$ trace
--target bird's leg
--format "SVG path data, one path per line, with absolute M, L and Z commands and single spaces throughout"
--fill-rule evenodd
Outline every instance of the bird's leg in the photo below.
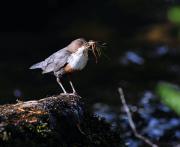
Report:
M 70 85 L 72 89 L 73 93 L 73 94 L 77 94 L 77 92 L 76 91 L 70 78 L 70 76 L 68 76 Z
M 57 78 L 57 81 L 60 86 L 62 89 L 64 93 L 64 94 L 68 94 L 67 93 L 60 80 L 58 76 Z
M 76 94 L 76 91 L 73 85 L 72 81 L 69 81 L 70 84 L 73 91 L 73 94 Z

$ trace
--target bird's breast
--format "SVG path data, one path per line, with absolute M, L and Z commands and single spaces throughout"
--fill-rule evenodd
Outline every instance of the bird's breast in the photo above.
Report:
M 84 53 L 78 54 L 75 53 L 71 55 L 68 60 L 68 66 L 72 68 L 74 70 L 81 70 L 86 66 L 88 59 L 88 53 Z

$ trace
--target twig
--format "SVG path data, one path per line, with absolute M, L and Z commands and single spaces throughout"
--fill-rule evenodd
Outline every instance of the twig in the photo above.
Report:
M 122 88 L 120 88 L 118 89 L 120 96 L 120 98 L 121 100 L 126 113 L 127 113 L 128 121 L 131 128 L 133 132 L 136 137 L 142 140 L 149 145 L 153 147 L 157 147 L 159 146 L 153 143 L 147 138 L 141 135 L 137 132 L 135 124 L 132 118 L 132 116 L 128 106 L 125 99 Z

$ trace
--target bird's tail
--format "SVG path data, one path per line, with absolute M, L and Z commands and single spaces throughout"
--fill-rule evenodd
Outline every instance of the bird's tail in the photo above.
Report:
M 37 63 L 31 66 L 29 69 L 33 69 L 42 68 L 43 67 L 43 63 L 44 61 Z

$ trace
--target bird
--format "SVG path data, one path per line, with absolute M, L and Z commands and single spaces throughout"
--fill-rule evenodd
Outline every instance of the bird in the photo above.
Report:
M 88 59 L 88 51 L 92 45 L 94 45 L 95 42 L 91 40 L 92 41 L 87 42 L 84 38 L 79 38 L 74 40 L 70 43 L 70 44 L 56 52 L 51 55 L 43 61 L 42 61 L 31 66 L 30 69 L 42 69 L 42 74 L 50 73 L 54 73 L 57 82 L 60 86 L 64 94 L 68 94 L 63 85 L 61 81 L 61 78 L 66 74 L 70 74 L 81 70 L 87 65 Z M 72 94 L 77 94 L 77 93 L 71 80 L 69 80 L 70 85 L 72 89 Z

